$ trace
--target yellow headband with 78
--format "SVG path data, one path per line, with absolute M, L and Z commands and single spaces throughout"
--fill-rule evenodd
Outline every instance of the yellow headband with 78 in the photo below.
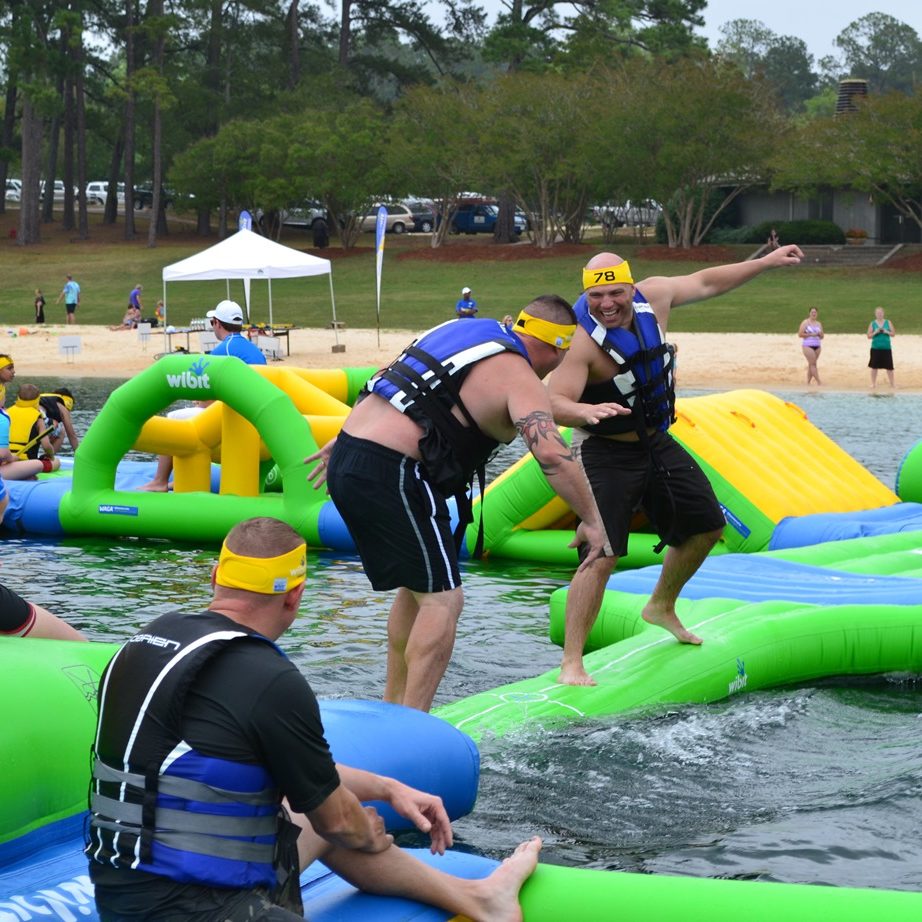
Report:
M 12 360 L 8 357 L 0 357 L 0 369 L 14 364 Z
M 595 286 L 615 284 L 634 284 L 630 267 L 627 261 L 623 261 L 615 266 L 596 268 L 583 268 L 582 275 L 583 291 Z
M 306 580 L 306 545 L 302 544 L 287 553 L 274 557 L 253 557 L 237 554 L 229 549 L 225 543 L 222 547 L 215 575 L 215 583 L 220 586 L 264 594 L 282 594 L 298 586 Z
M 571 324 L 560 324 L 534 317 L 522 309 L 513 327 L 514 331 L 531 336 L 556 348 L 563 349 L 569 348 L 576 326 Z

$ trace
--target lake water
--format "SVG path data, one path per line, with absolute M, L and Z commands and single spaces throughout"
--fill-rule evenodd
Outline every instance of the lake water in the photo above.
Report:
M 517 841 L 537 833 L 545 838 L 544 860 L 564 864 L 639 871 L 922 890 L 922 683 L 905 679 L 881 678 L 757 692 L 713 705 L 678 708 L 660 716 L 590 722 L 556 731 L 531 731 L 483 744 L 480 796 L 474 814 L 455 824 L 459 845 L 499 858 Z M 3 581 L 69 620 L 95 639 L 120 641 L 154 616 L 174 608 L 197 608 L 208 603 L 207 577 L 217 549 L 138 539 L 6 540 L 0 541 Z M 547 597 L 570 579 L 571 571 L 542 564 L 467 562 L 464 569 L 466 602 L 454 655 L 437 704 L 554 668 L 560 652 L 547 641 Z M 309 555 L 310 588 L 301 615 L 283 644 L 321 697 L 379 697 L 383 682 L 387 595 L 372 592 L 356 559 L 322 552 Z M 892 488 L 899 462 L 922 435 L 922 400 L 913 396 L 791 392 L 778 394 L 802 407 L 814 423 Z M 85 379 L 68 383 L 77 394 L 76 424 L 82 432 L 116 382 Z M 501 471 L 518 454 L 512 446 L 493 463 Z M 792 473 L 807 480 L 824 477 L 820 466 Z M 45 388 L 64 382 L 36 381 Z

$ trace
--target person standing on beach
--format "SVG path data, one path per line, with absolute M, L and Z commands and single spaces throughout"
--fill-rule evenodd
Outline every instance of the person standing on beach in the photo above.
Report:
M 822 385 L 818 375 L 817 363 L 821 350 L 824 333 L 823 325 L 818 318 L 818 312 L 816 307 L 811 307 L 807 316 L 799 326 L 798 334 L 802 341 L 802 350 L 807 362 L 806 382 L 808 386 L 814 379 L 817 385 Z
M 456 313 L 458 317 L 471 318 L 475 317 L 477 313 L 477 302 L 473 299 L 470 287 L 464 287 L 461 292 L 461 298 L 456 304 Z
M 61 292 L 55 302 L 59 304 L 63 298 L 66 311 L 66 323 L 70 325 L 75 324 L 75 313 L 80 301 L 80 285 L 74 280 L 72 275 L 67 274 L 65 283 Z
M 606 555 L 584 563 L 574 576 L 567 596 L 564 652 L 559 683 L 575 685 L 595 685 L 582 663 L 585 641 L 599 611 L 607 579 L 627 548 L 631 517 L 638 508 L 646 513 L 667 550 L 659 580 L 643 611 L 644 620 L 668 630 L 681 643 L 697 645 L 703 641 L 684 627 L 675 612 L 675 599 L 722 534 L 725 519 L 709 482 L 693 458 L 666 431 L 674 420 L 674 348 L 664 340 L 671 309 L 727 293 L 768 269 L 799 264 L 803 254 L 797 246 L 788 244 L 754 260 L 705 269 L 686 276 L 652 277 L 635 284 L 629 264 L 615 253 L 601 253 L 591 259 L 582 273 L 583 294 L 575 306 L 578 323 L 571 348 L 550 381 L 549 390 L 556 423 L 575 427 L 573 448 L 584 470 L 603 521 L 607 538 Z
M 136 318 L 136 322 L 140 322 L 142 315 L 143 307 L 141 295 L 144 287 L 138 283 L 132 290 L 129 295 L 128 310 L 132 312 L 132 316 Z
M 448 321 L 424 333 L 388 366 L 373 376 L 342 427 L 340 435 L 304 462 L 320 461 L 308 476 L 318 488 L 324 481 L 356 544 L 369 580 L 377 591 L 397 589 L 389 614 L 385 700 L 428 711 L 449 662 L 464 599 L 457 553 L 471 515 L 468 492 L 473 477 L 500 443 L 509 443 L 518 433 L 540 465 L 550 485 L 583 520 L 577 533 L 587 546 L 587 563 L 603 552 L 604 533 L 585 479 L 554 423 L 543 378 L 559 365 L 575 328 L 572 307 L 555 294 L 535 298 L 519 315 L 510 331 L 498 321 L 478 318 Z M 453 534 L 447 498 L 455 495 L 460 526 Z
M 45 322 L 44 309 L 46 301 L 41 290 L 36 288 L 35 293 L 34 305 L 35 313 L 35 324 L 44 324 Z
M 883 306 L 878 306 L 875 310 L 875 317 L 869 325 L 866 336 L 871 341 L 869 362 L 871 389 L 876 388 L 878 370 L 882 369 L 886 371 L 891 389 L 895 386 L 894 381 L 894 370 L 892 352 L 892 338 L 896 335 L 892 322 L 885 318 L 885 312 Z

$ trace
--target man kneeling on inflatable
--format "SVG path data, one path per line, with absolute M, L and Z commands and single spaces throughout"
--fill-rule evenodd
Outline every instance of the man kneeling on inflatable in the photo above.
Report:
M 238 524 L 227 536 L 212 574 L 213 598 L 206 612 L 165 614 L 141 630 L 116 653 L 101 679 L 86 852 L 101 920 L 276 922 L 303 918 L 298 873 L 317 858 L 360 890 L 409 898 L 484 922 L 521 921 L 518 890 L 536 866 L 541 840 L 525 842 L 488 879 L 458 879 L 422 863 L 393 844 L 380 815 L 360 801 L 384 800 L 431 837 L 431 851 L 441 853 L 452 844 L 451 826 L 440 799 L 388 778 L 334 763 L 324 736 L 318 705 L 308 683 L 274 643 L 296 618 L 305 586 L 306 552 L 304 540 L 285 523 L 260 517 Z

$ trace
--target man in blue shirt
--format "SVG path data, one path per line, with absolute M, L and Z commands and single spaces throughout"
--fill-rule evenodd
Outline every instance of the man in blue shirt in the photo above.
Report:
M 80 300 L 80 285 L 74 280 L 72 275 L 68 274 L 63 288 L 55 303 L 60 303 L 63 297 L 65 303 L 66 315 L 66 324 L 75 324 L 75 312 Z
M 143 310 L 141 295 L 143 288 L 141 284 L 137 284 L 130 293 L 128 307 L 137 314 L 138 321 L 140 321 L 141 314 Z
M 207 312 L 206 316 L 210 321 L 215 335 L 219 341 L 217 346 L 211 352 L 212 356 L 228 355 L 237 357 L 248 364 L 268 364 L 265 355 L 242 334 L 244 319 L 242 308 L 235 301 L 223 300 L 216 305 L 214 310 Z
M 472 293 L 470 287 L 463 287 L 461 294 L 461 298 L 456 305 L 456 310 L 458 317 L 474 317 L 477 313 L 477 303 L 472 297 Z
M 262 365 L 268 364 L 265 355 L 242 334 L 243 318 L 242 308 L 235 302 L 228 300 L 222 300 L 206 315 L 219 342 L 209 355 L 216 356 L 236 356 L 247 364 Z M 171 488 L 170 480 L 173 470 L 173 455 L 159 455 L 155 476 L 152 480 L 140 487 L 141 491 L 156 492 L 168 492 Z M 207 406 L 205 401 L 200 408 Z M 182 411 L 170 411 L 174 413 Z

